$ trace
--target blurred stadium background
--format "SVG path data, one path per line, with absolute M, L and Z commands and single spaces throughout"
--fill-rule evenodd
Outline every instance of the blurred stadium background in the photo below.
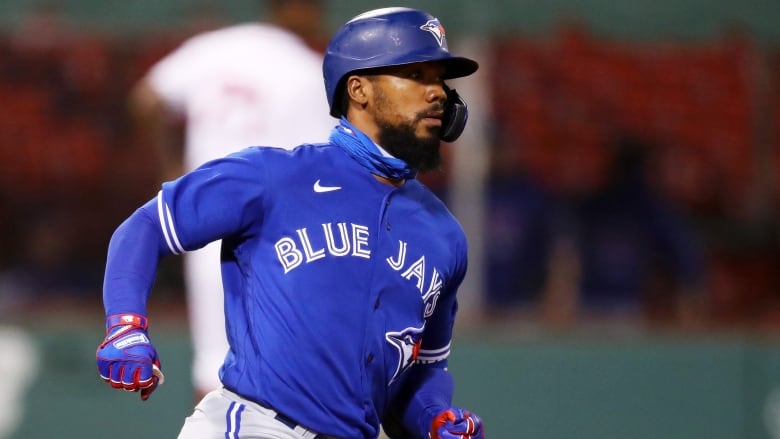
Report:
M 483 67 L 472 79 L 455 83 L 472 107 L 471 124 L 461 141 L 449 148 L 445 172 L 426 179 L 460 217 L 472 243 L 471 270 L 464 289 L 452 369 L 459 381 L 456 400 L 484 417 L 492 438 L 587 439 L 727 439 L 780 438 L 780 280 L 778 227 L 780 144 L 780 2 L 762 0 L 488 1 L 393 1 L 431 11 L 448 27 L 450 46 L 479 60 Z M 125 107 L 129 88 L 152 63 L 195 32 L 263 16 L 263 1 L 174 0 L 121 2 L 85 0 L 5 0 L 0 3 L 0 391 L 0 439 L 174 437 L 193 402 L 188 369 L 190 354 L 178 261 L 164 262 L 150 306 L 153 334 L 167 374 L 166 385 L 146 403 L 105 386 L 96 375 L 93 353 L 102 336 L 101 280 L 105 251 L 111 232 L 132 209 L 156 192 L 155 154 L 138 141 Z M 642 281 L 643 296 L 607 298 L 633 304 L 626 308 L 611 302 L 588 308 L 587 300 L 544 293 L 571 277 L 573 261 L 562 245 L 529 242 L 529 234 L 569 237 L 571 216 L 540 215 L 546 226 L 537 229 L 524 215 L 539 205 L 538 197 L 523 198 L 529 180 L 555 212 L 568 211 L 604 185 L 614 142 L 626 133 L 648 146 L 650 185 L 688 227 L 696 264 L 669 253 L 670 267 Z M 698 289 L 692 319 L 677 318 L 672 294 L 676 273 Z M 329 1 L 329 19 L 333 28 L 359 12 L 388 4 L 373 0 Z M 619 312 L 600 312 L 613 305 Z

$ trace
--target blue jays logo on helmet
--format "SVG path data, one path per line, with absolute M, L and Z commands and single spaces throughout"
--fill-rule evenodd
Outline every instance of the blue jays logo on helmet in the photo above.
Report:
M 395 347 L 399 354 L 397 367 L 390 382 L 394 381 L 406 370 L 413 365 L 416 360 L 420 350 L 423 328 L 407 328 L 399 332 L 390 332 L 386 333 L 385 338 L 389 343 Z
M 445 32 L 444 28 L 440 23 L 438 19 L 431 19 L 419 28 L 421 29 L 430 32 L 436 39 L 439 45 L 446 48 L 445 39 Z
M 331 116 L 342 117 L 341 101 L 341 91 L 348 75 L 362 70 L 424 62 L 440 62 L 445 69 L 444 80 L 470 75 L 478 69 L 478 63 L 472 59 L 451 55 L 447 46 L 444 28 L 437 18 L 426 12 L 412 8 L 400 7 L 391 7 L 373 10 L 359 15 L 347 22 L 338 30 L 329 43 L 325 53 L 323 64 L 323 75 Z

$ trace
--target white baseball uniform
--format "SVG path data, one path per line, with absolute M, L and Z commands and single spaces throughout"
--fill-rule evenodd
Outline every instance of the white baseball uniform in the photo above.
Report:
M 272 146 L 292 147 L 304 142 L 325 141 L 337 121 L 330 116 L 322 78 L 322 55 L 308 47 L 302 39 L 288 31 L 269 24 L 247 22 L 194 36 L 152 67 L 147 77 L 150 84 L 171 109 L 186 119 L 184 158 L 185 172 L 207 161 L 249 146 Z M 198 251 L 187 253 L 184 260 L 185 280 L 188 298 L 189 318 L 194 351 L 193 382 L 196 390 L 203 391 L 220 387 L 218 372 L 228 348 L 224 328 L 223 298 L 219 267 L 219 243 L 213 243 Z

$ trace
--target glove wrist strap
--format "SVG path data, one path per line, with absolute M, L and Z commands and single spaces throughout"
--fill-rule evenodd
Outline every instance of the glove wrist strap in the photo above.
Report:
M 124 314 L 117 314 L 107 317 L 106 322 L 106 328 L 107 332 L 117 326 L 131 326 L 146 330 L 148 327 L 148 318 L 141 315 L 130 313 L 126 313 Z

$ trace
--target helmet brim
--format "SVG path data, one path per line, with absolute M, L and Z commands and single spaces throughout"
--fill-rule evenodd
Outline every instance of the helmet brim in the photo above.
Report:
M 444 79 L 453 79 L 468 76 L 474 73 L 478 70 L 479 66 L 477 62 L 469 58 L 453 56 L 439 61 L 445 66 L 445 72 Z

